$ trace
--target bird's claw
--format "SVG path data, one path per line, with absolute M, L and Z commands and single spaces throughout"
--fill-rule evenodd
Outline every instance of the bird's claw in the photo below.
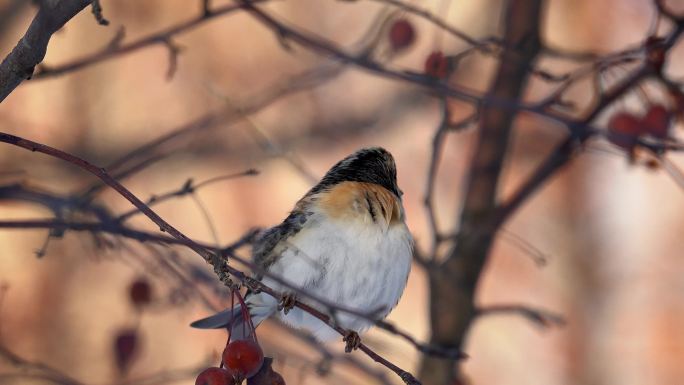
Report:
M 296 295 L 293 293 L 283 293 L 278 304 L 278 311 L 283 311 L 285 315 L 288 314 L 291 309 L 294 308 L 296 301 Z
M 343 336 L 343 341 L 346 342 L 345 351 L 346 353 L 350 353 L 354 350 L 358 349 L 361 344 L 361 340 L 357 332 L 353 331 L 348 331 L 344 337 Z

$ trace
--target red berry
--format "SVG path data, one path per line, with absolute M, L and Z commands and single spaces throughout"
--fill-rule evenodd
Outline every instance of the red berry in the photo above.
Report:
M 136 306 L 141 307 L 147 305 L 151 302 L 151 286 L 146 278 L 138 278 L 130 285 L 129 290 L 129 296 L 132 303 Z
M 210 367 L 202 371 L 198 376 L 195 381 L 195 385 L 231 385 L 235 383 L 234 377 L 232 372 L 227 369 L 223 368 L 214 367 Z
M 264 355 L 259 345 L 254 340 L 237 340 L 228 344 L 223 353 L 223 361 L 224 365 L 232 370 L 241 377 L 246 378 L 251 377 L 258 372 L 262 365 L 264 360 Z
M 391 46 L 395 50 L 400 50 L 408 47 L 414 42 L 415 38 L 415 31 L 412 25 L 407 19 L 401 19 L 396 21 L 391 25 L 389 33 L 389 38 Z
M 425 64 L 425 71 L 426 75 L 439 79 L 443 79 L 447 77 L 449 73 L 449 65 L 448 60 L 441 51 L 435 51 L 430 54 L 427 58 Z
M 136 357 L 139 348 L 137 331 L 133 329 L 127 329 L 119 331 L 115 338 L 113 347 L 117 366 L 120 372 L 125 372 Z
M 610 142 L 624 149 L 632 149 L 636 143 L 638 135 L 642 132 L 642 121 L 630 113 L 621 112 L 614 115 L 610 120 L 608 126 L 609 132 L 607 137 Z
M 655 137 L 663 139 L 668 137 L 668 133 L 670 126 L 671 114 L 663 105 L 654 105 L 649 108 L 646 114 L 642 119 L 644 133 L 650 134 Z

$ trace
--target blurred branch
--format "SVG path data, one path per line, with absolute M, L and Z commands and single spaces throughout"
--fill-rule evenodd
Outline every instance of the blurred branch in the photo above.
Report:
M 238 178 L 238 177 L 258 175 L 258 171 L 254 169 L 249 169 L 242 172 L 215 177 L 198 183 L 195 183 L 193 179 L 189 179 L 178 189 L 150 197 L 145 203 L 149 206 L 161 203 L 167 200 L 184 196 L 190 194 L 192 194 L 199 189 L 208 185 L 218 182 Z M 115 218 L 114 221 L 120 223 L 135 215 L 140 213 L 140 211 L 136 209 L 131 209 Z
M 212 245 L 189 239 L 180 239 L 140 230 L 133 229 L 125 226 L 100 222 L 86 222 L 68 221 L 48 219 L 33 219 L 31 220 L 14 220 L 0 221 L 0 228 L 5 229 L 49 229 L 58 234 L 62 234 L 68 231 L 102 233 L 106 233 L 135 240 L 142 243 L 151 242 L 167 245 L 179 245 L 197 247 L 220 254 L 230 252 L 232 253 L 236 248 L 235 244 L 230 245 L 222 248 L 216 245 Z
M 510 98 L 502 94 L 490 92 L 484 95 L 461 86 L 438 80 L 424 74 L 408 71 L 398 71 L 387 68 L 383 64 L 373 60 L 367 55 L 354 55 L 342 49 L 335 42 L 299 30 L 277 19 L 248 0 L 239 0 L 245 9 L 272 31 L 279 40 L 288 39 L 293 41 L 308 49 L 328 56 L 344 64 L 351 64 L 377 75 L 390 79 L 408 82 L 428 89 L 432 94 L 443 97 L 452 97 L 483 108 L 498 109 L 510 114 L 521 112 L 530 112 L 558 123 L 574 133 L 586 131 L 586 127 L 578 125 L 576 121 L 563 115 L 546 110 L 546 105 L 524 103 L 521 98 Z M 519 64 L 520 58 L 517 54 L 510 54 L 517 51 L 521 48 L 505 41 L 505 46 L 508 53 L 505 58 Z M 530 71 L 534 68 L 531 61 L 524 63 L 525 67 L 523 71 Z M 500 61 L 505 61 L 503 56 Z
M 447 99 L 441 99 L 440 104 L 442 117 L 434 136 L 433 135 L 430 160 L 428 168 L 426 185 L 423 203 L 426 207 L 431 235 L 431 244 L 429 253 L 430 259 L 422 261 L 422 264 L 431 263 L 435 263 L 437 256 L 437 247 L 445 240 L 442 236 L 437 224 L 436 211 L 434 205 L 435 187 L 437 180 L 437 174 L 442 153 L 443 146 L 446 135 L 450 132 L 457 131 L 476 123 L 479 117 L 479 108 L 466 117 L 455 123 L 451 122 L 451 115 Z
M 19 42 L 0 64 L 0 103 L 24 80 L 32 76 L 34 69 L 43 59 L 46 53 L 50 37 L 67 22 L 93 1 L 91 0 L 54 0 L 52 1 L 41 1 L 37 13 L 26 32 Z
M 276 83 L 263 92 L 260 92 L 240 105 L 236 106 L 229 104 L 219 111 L 208 113 L 163 135 L 143 144 L 129 151 L 108 165 L 107 169 L 114 173 L 117 180 L 130 176 L 142 170 L 151 164 L 175 152 L 175 148 L 169 148 L 163 151 L 164 146 L 172 147 L 174 143 L 188 144 L 184 140 L 191 134 L 196 134 L 223 126 L 229 126 L 238 122 L 248 116 L 259 111 L 286 96 L 298 92 L 317 86 L 335 78 L 342 73 L 343 67 L 336 65 L 324 65 L 305 70 L 298 74 Z M 85 189 L 81 194 L 83 200 L 92 199 L 96 193 L 107 185 L 98 180 L 97 182 Z
M 120 45 L 123 37 L 122 32 L 117 32 L 114 39 L 100 51 L 68 63 L 53 66 L 41 65 L 33 77 L 34 81 L 49 78 L 80 70 L 88 66 L 93 65 L 112 58 L 119 57 L 138 50 L 151 46 L 160 44 L 166 47 L 169 51 L 169 68 L 167 72 L 167 77 L 174 74 L 176 58 L 179 51 L 178 47 L 172 42 L 172 37 L 184 33 L 197 27 L 204 23 L 224 15 L 230 14 L 243 8 L 240 4 L 223 6 L 201 14 L 189 20 L 124 45 Z M 258 2 L 265 2 L 269 0 L 254 0 Z
M 28 373 L 0 373 L 0 380 L 15 378 L 37 378 L 49 381 L 53 383 L 65 385 L 83 385 L 85 384 L 65 374 L 60 371 L 42 363 L 28 360 L 11 351 L 0 342 L 0 358 L 8 362 L 22 371 L 28 371 Z
M 15 379 L 22 380 L 37 379 L 60 385 L 95 385 L 96 383 L 83 382 L 74 378 L 63 371 L 42 363 L 29 360 L 15 353 L 0 343 L 0 360 L 5 360 L 18 370 L 18 372 L 0 373 L 0 384 Z M 193 377 L 200 371 L 210 364 L 205 362 L 197 366 L 185 369 L 169 370 L 165 370 L 137 378 L 127 379 L 108 384 L 110 385 L 149 385 L 164 384 L 186 380 Z
M 533 308 L 521 305 L 491 305 L 477 309 L 477 315 L 480 317 L 485 316 L 505 314 L 516 314 L 524 317 L 539 326 L 545 328 L 553 326 L 561 326 L 565 325 L 565 319 L 560 315 L 546 310 Z

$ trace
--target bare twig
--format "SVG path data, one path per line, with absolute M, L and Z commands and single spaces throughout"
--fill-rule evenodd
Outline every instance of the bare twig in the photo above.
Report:
M 193 179 L 189 179 L 178 189 L 150 197 L 146 202 L 147 206 L 152 206 L 173 198 L 181 197 L 193 193 L 201 188 L 217 182 L 229 180 L 245 176 L 251 176 L 258 175 L 258 171 L 254 169 L 249 169 L 242 172 L 214 177 L 198 183 L 194 183 Z M 140 211 L 136 209 L 131 209 L 115 218 L 114 222 L 122 222 L 135 215 L 140 213 Z
M 539 309 L 521 305 L 491 305 L 477 309 L 477 316 L 483 316 L 503 314 L 516 314 L 521 315 L 542 328 L 547 328 L 553 326 L 561 326 L 565 325 L 565 319 L 560 315 L 547 310 Z
M 117 44 L 108 44 L 105 48 L 100 51 L 77 60 L 63 64 L 51 66 L 41 65 L 33 77 L 34 80 L 49 78 L 80 70 L 88 66 L 93 65 L 112 58 L 122 56 L 147 47 L 160 44 L 165 46 L 169 50 L 170 56 L 170 64 L 167 76 L 175 70 L 175 62 L 178 51 L 178 47 L 172 43 L 172 37 L 189 31 L 211 20 L 221 16 L 233 13 L 241 9 L 242 5 L 228 5 L 213 9 L 210 13 L 204 12 L 198 16 L 179 24 L 124 45 L 118 43 L 122 37 L 117 31 Z M 258 2 L 268 1 L 266 0 L 254 0 Z

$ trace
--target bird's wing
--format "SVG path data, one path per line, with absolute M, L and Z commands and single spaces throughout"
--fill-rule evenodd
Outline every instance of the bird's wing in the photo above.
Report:
M 282 247 L 286 245 L 288 240 L 299 232 L 304 226 L 308 218 L 311 214 L 296 208 L 280 225 L 273 227 L 264 232 L 262 236 L 256 241 L 253 251 L 253 260 L 255 264 L 259 269 L 266 270 L 277 260 L 282 251 Z M 257 271 L 255 275 L 260 281 L 263 277 L 263 271 Z

